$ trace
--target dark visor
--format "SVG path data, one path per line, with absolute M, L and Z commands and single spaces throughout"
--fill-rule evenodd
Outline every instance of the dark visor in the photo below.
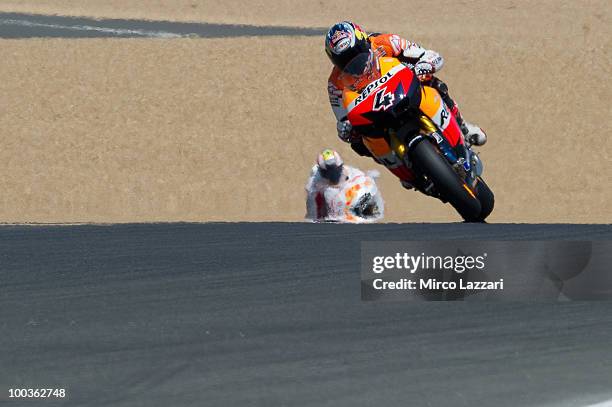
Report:
M 321 175 L 326 179 L 330 181 L 331 183 L 336 184 L 338 183 L 342 175 L 343 170 L 343 166 L 341 165 L 339 166 L 335 166 L 325 169 L 321 169 Z
M 356 76 L 363 74 L 367 67 L 370 59 L 370 52 L 363 52 L 354 57 L 345 67 L 343 70 L 346 73 Z

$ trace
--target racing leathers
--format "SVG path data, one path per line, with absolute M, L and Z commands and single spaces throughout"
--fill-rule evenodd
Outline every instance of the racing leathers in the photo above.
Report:
M 343 172 L 338 183 L 334 184 L 322 176 L 320 172 L 319 167 L 316 165 L 312 168 L 310 176 L 305 188 L 307 193 L 306 208 L 306 218 L 315 221 L 323 221 L 327 219 L 329 215 L 328 210 L 328 199 L 325 194 L 335 191 L 339 191 L 343 189 L 347 181 L 351 180 L 358 176 L 362 176 L 366 175 L 361 170 L 347 165 L 343 165 Z

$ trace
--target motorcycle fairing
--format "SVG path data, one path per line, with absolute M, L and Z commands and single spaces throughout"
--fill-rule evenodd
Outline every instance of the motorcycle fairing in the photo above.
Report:
M 347 88 L 343 91 L 343 103 L 348 112 L 348 118 L 354 128 L 362 126 L 364 130 L 373 125 L 396 120 L 396 115 L 401 114 L 404 109 L 408 109 L 415 105 L 434 122 L 453 148 L 459 144 L 463 145 L 463 140 L 460 129 L 452 113 L 444 103 L 440 95 L 436 89 L 426 86 L 420 86 L 420 82 L 413 72 L 395 58 L 382 57 L 378 59 L 381 77 L 367 86 L 359 94 Z M 380 103 L 394 104 L 391 108 Z M 372 131 L 363 131 L 371 135 Z M 420 87 L 420 94 L 416 93 Z M 404 99 L 408 99 L 406 104 Z
M 431 119 L 442 132 L 444 136 L 453 148 L 459 144 L 463 144 L 462 134 L 459 126 L 453 114 L 444 103 L 438 91 L 432 87 L 424 86 L 423 85 L 421 97 L 420 110 Z
M 379 161 L 383 162 L 388 169 L 401 180 L 414 180 L 415 176 L 403 163 L 402 161 L 392 148 L 385 138 L 375 137 L 363 137 L 363 142 L 370 151 L 376 156 Z
M 381 77 L 368 85 L 359 93 L 353 91 L 345 87 L 343 94 L 343 101 L 348 112 L 348 119 L 354 127 L 370 125 L 378 121 L 384 121 L 386 115 L 390 114 L 389 107 L 399 103 L 406 95 L 405 91 L 397 92 L 400 89 L 409 89 L 413 77 L 412 73 L 405 67 L 399 63 L 392 66 L 389 62 L 383 60 L 393 60 L 393 58 L 382 58 L 379 60 L 381 72 Z M 410 75 L 396 75 L 403 70 L 410 72 Z

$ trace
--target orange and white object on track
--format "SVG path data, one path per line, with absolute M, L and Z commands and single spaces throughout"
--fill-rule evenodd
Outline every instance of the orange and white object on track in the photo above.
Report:
M 384 215 L 384 202 L 375 180 L 379 175 L 379 171 L 368 171 L 366 174 L 362 173 L 355 176 L 343 183 L 341 187 L 330 187 L 325 190 L 323 194 L 328 210 L 327 216 L 324 221 L 330 222 L 351 223 L 372 223 L 383 219 Z

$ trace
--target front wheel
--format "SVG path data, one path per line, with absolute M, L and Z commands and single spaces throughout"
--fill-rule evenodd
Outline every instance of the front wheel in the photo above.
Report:
M 478 222 L 482 221 L 481 215 L 482 209 L 481 204 L 476 194 L 459 176 L 448 162 L 434 145 L 427 139 L 423 139 L 411 148 L 410 157 L 416 169 L 424 176 L 431 181 L 441 197 L 449 202 L 462 217 L 466 222 Z
M 477 182 L 475 187 L 476 195 L 480 202 L 481 206 L 481 212 L 479 216 L 479 220 L 484 222 L 493 210 L 494 206 L 494 194 L 488 186 L 481 177 L 477 177 Z

